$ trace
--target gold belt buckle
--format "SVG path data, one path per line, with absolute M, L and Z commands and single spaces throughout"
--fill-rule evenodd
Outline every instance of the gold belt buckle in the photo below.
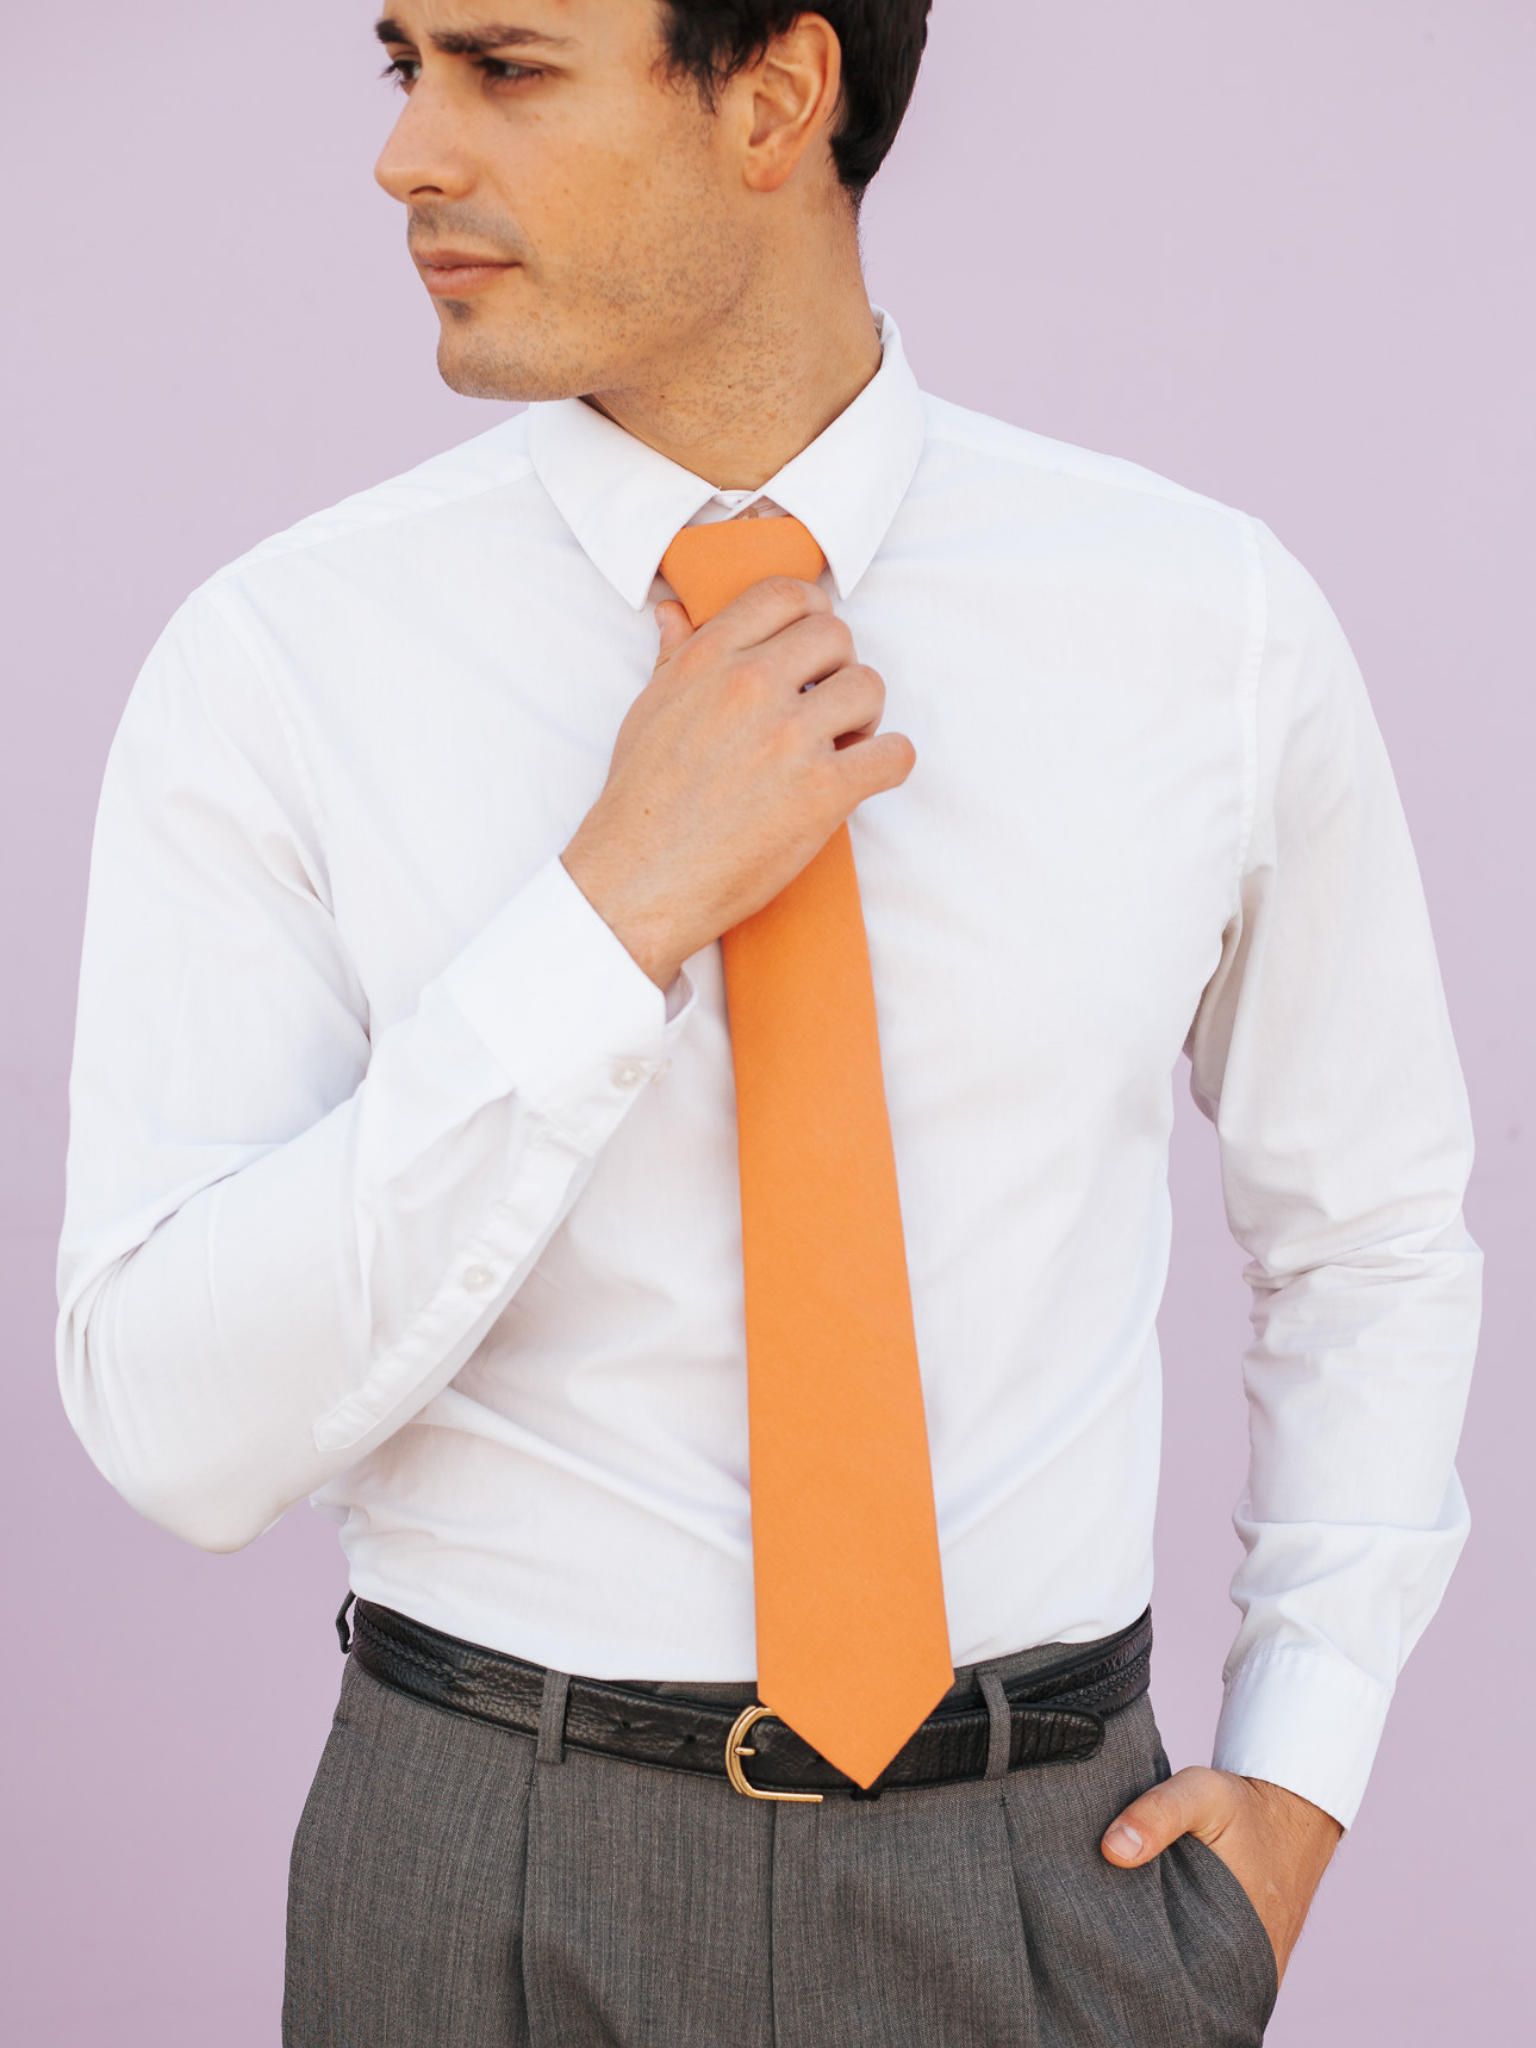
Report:
M 744 1745 L 746 1737 L 757 1723 L 772 1716 L 772 1709 L 755 1703 L 743 1711 L 733 1725 L 727 1739 L 725 1760 L 728 1779 L 734 1790 L 750 1799 L 788 1803 L 823 1803 L 823 1794 L 759 1789 L 748 1781 L 740 1759 L 756 1755 L 755 1749 Z

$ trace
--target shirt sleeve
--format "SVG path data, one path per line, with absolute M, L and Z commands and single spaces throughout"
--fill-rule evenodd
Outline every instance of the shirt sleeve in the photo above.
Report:
M 1460 1215 L 1472 1150 L 1468 1113 L 1415 861 L 1385 752 L 1348 644 L 1315 585 L 1265 531 L 1255 531 L 1267 617 L 1250 710 L 1252 814 L 1238 907 L 1189 1040 L 1194 1097 L 1218 1130 L 1229 1224 L 1250 1258 L 1254 1336 L 1244 1367 L 1252 1446 L 1248 1482 L 1234 1519 L 1246 1553 L 1232 1589 L 1243 1618 L 1229 1662 L 1214 1759 L 1218 1766 L 1286 1786 L 1350 1825 L 1363 1792 L 1400 1667 L 1437 1606 L 1467 1531 L 1467 1512 L 1453 1464 L 1477 1333 L 1480 1262 Z
M 330 905 L 317 808 L 277 707 L 214 601 L 204 594 L 174 621 L 140 677 L 109 760 L 92 856 L 74 1067 L 58 1354 L 64 1404 L 95 1463 L 133 1505 L 174 1532 L 210 1549 L 236 1548 L 400 1428 L 459 1371 L 522 1282 L 689 1013 L 686 982 L 668 998 L 650 982 L 555 860 L 532 877 L 420 996 L 413 1013 L 377 1033 Z

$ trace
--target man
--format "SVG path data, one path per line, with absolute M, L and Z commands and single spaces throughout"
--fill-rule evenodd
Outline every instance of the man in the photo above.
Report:
M 1315 588 L 1260 526 L 1157 479 L 923 398 L 860 278 L 855 215 L 913 87 L 927 2 L 734 0 L 402 0 L 378 31 L 407 98 L 377 174 L 403 205 L 455 389 L 536 403 L 515 421 L 258 549 L 193 597 L 150 658 L 112 755 L 95 854 L 77 1051 L 60 1365 L 72 1419 L 103 1470 L 145 1513 L 211 1549 L 243 1545 L 306 1493 L 341 1524 L 357 1598 L 341 1709 L 295 1843 L 285 2039 L 293 2044 L 1135 2044 L 1257 2043 L 1318 1878 L 1357 1805 L 1398 1667 L 1434 1608 L 1466 1528 L 1452 1460 L 1475 1330 L 1476 1258 L 1458 1215 L 1470 1141 L 1422 900 L 1388 769 L 1346 646 Z M 1181 1047 L 1221 1139 L 1229 1210 L 1255 1285 L 1252 1475 L 1237 1521 L 1247 1552 L 1215 1768 L 1167 1772 L 1145 1694 L 1171 1074 Z

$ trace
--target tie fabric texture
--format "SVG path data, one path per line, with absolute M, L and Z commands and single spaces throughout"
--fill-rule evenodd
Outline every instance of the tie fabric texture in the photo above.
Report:
M 845 824 L 787 889 L 722 939 L 737 1099 L 744 1260 L 751 1484 L 759 1700 L 839 1769 L 866 1789 L 953 1683 L 929 1455 L 868 949 L 849 832 Z M 779 573 L 814 582 L 825 563 L 814 537 L 794 518 L 765 516 L 683 529 L 662 559 L 661 570 L 697 629 L 754 583 Z

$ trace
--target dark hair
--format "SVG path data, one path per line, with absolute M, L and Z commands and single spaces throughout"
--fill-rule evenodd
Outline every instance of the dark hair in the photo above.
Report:
M 857 200 L 876 173 L 896 135 L 910 99 L 925 44 L 930 0 L 776 0 L 664 0 L 662 25 L 668 60 L 675 73 L 693 78 L 708 103 L 718 88 L 757 58 L 804 13 L 818 12 L 837 34 L 842 50 L 842 114 L 831 144 L 839 179 Z

